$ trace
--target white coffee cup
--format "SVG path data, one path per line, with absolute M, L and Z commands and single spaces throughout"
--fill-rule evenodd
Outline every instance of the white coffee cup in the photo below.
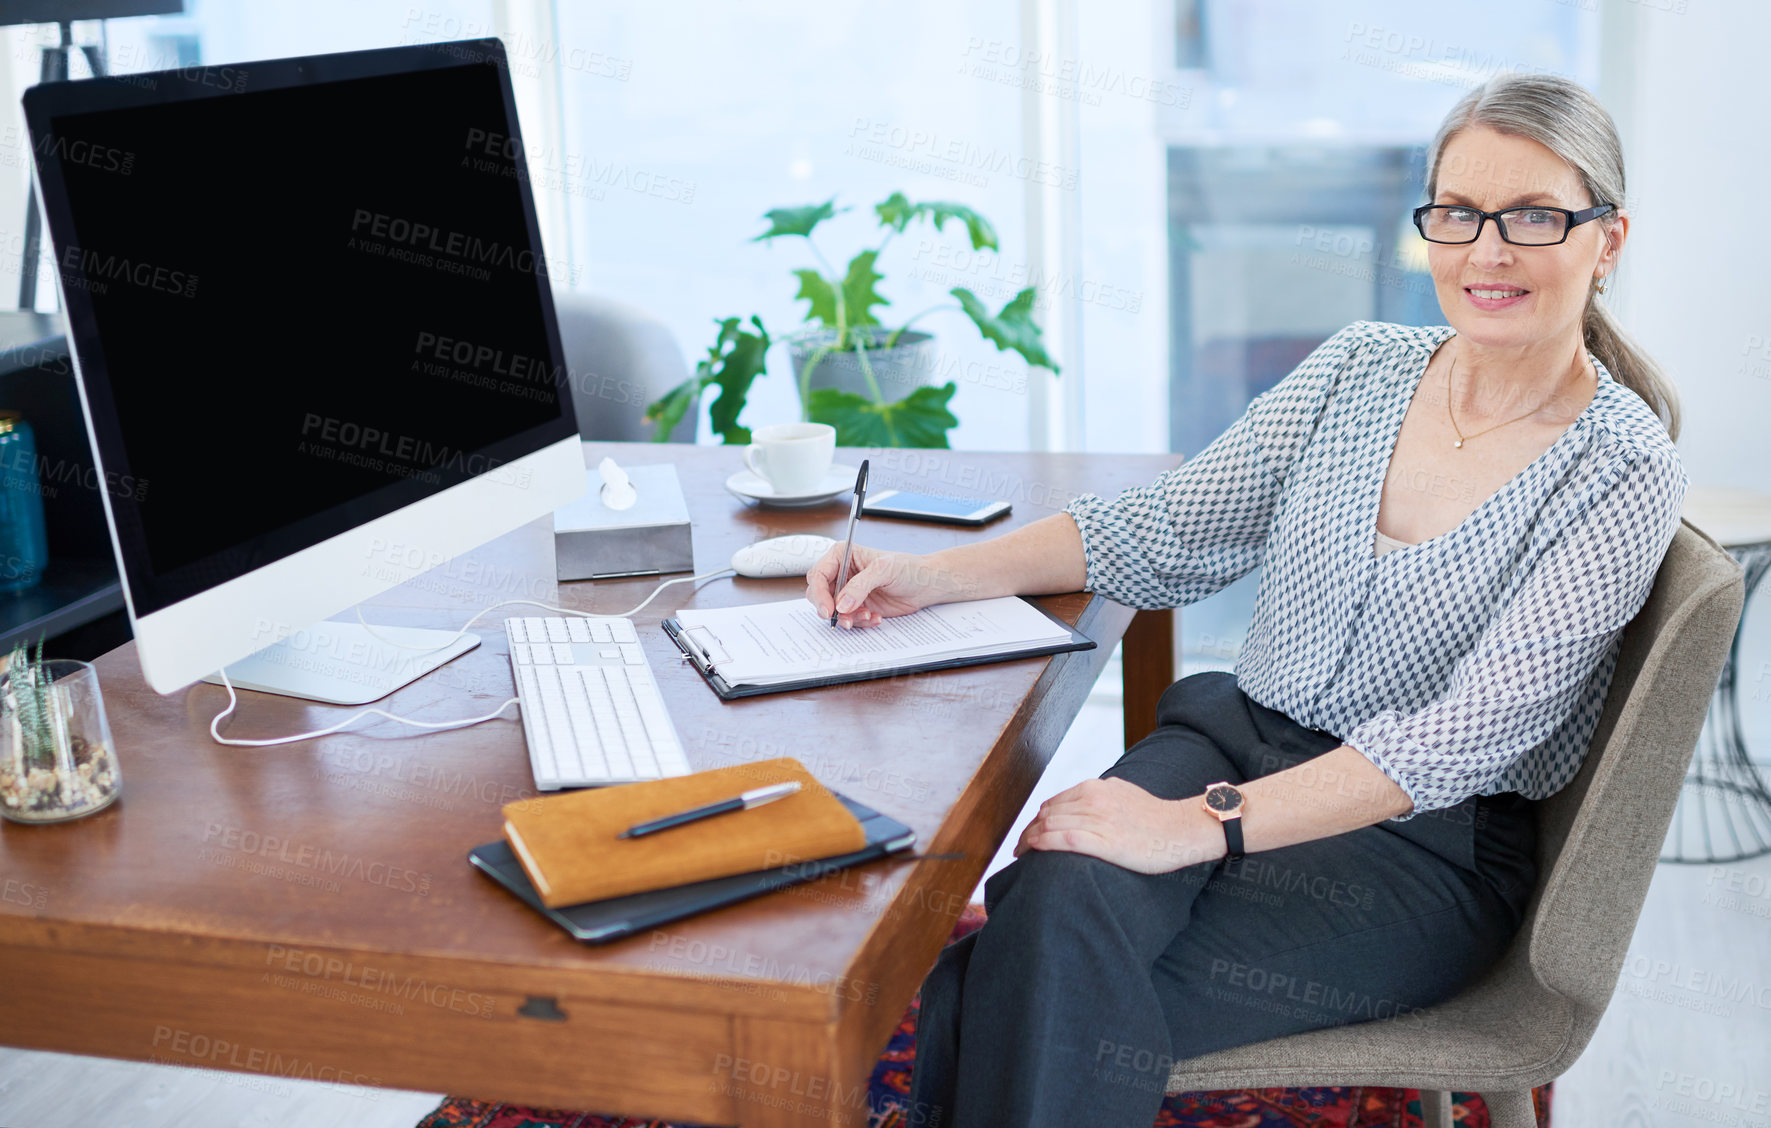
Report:
M 817 423 L 788 423 L 761 427 L 752 432 L 753 441 L 744 454 L 745 466 L 770 484 L 776 493 L 784 495 L 807 493 L 817 490 L 827 475 L 834 457 L 836 431 L 832 425 Z

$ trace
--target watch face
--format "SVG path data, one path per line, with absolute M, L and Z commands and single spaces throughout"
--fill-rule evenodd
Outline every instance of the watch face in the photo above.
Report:
M 1220 785 L 1212 788 L 1207 792 L 1205 797 L 1207 805 L 1212 809 L 1218 811 L 1233 811 L 1239 808 L 1242 802 L 1241 793 L 1234 788 L 1229 786 Z

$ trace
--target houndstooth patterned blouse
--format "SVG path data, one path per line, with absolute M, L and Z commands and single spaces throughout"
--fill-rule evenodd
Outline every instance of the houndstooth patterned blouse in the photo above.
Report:
M 1141 609 L 1196 603 L 1264 564 L 1251 625 L 1235 669 L 1238 685 L 1254 700 L 1356 748 L 1402 788 L 1415 805 L 1395 823 L 1484 794 L 1516 791 L 1536 800 L 1554 793 L 1575 776 L 1603 707 L 1622 630 L 1642 606 L 1677 527 L 1689 478 L 1663 425 L 1646 403 L 1592 358 L 1600 383 L 1593 400 L 1547 450 L 1448 533 L 1378 555 L 1372 549 L 1382 484 L 1404 415 L 1433 352 L 1454 330 L 1357 321 L 1322 344 L 1203 451 L 1155 481 L 1109 501 L 1087 494 L 1066 507 L 1083 535 L 1088 589 Z

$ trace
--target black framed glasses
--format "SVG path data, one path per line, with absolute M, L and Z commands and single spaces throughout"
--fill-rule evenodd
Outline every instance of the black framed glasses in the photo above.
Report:
M 1534 246 L 1556 245 L 1564 242 L 1572 228 L 1597 218 L 1615 209 L 1610 203 L 1603 203 L 1579 211 L 1540 205 L 1530 205 L 1488 212 L 1464 205 L 1426 205 L 1416 208 L 1413 213 L 1414 222 L 1423 237 L 1432 242 L 1447 244 L 1467 244 L 1477 240 L 1486 221 L 1495 220 L 1502 240 L 1515 245 Z

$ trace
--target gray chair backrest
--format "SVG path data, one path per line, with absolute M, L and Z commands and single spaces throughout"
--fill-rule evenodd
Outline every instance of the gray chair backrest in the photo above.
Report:
M 1539 805 L 1538 884 L 1522 931 L 1529 936 L 1529 963 L 1543 985 L 1573 1001 L 1589 1036 L 1613 994 L 1703 721 L 1741 615 L 1745 587 L 1741 566 L 1710 537 L 1683 521 L 1661 564 L 1649 599 L 1624 632 L 1606 704 L 1577 778 Z
M 656 429 L 641 420 L 648 405 L 688 378 L 691 372 L 670 329 L 657 317 L 619 301 L 587 293 L 555 289 L 553 296 L 580 434 L 585 439 L 615 441 L 650 441 Z M 669 435 L 671 442 L 694 442 L 699 401 Z

